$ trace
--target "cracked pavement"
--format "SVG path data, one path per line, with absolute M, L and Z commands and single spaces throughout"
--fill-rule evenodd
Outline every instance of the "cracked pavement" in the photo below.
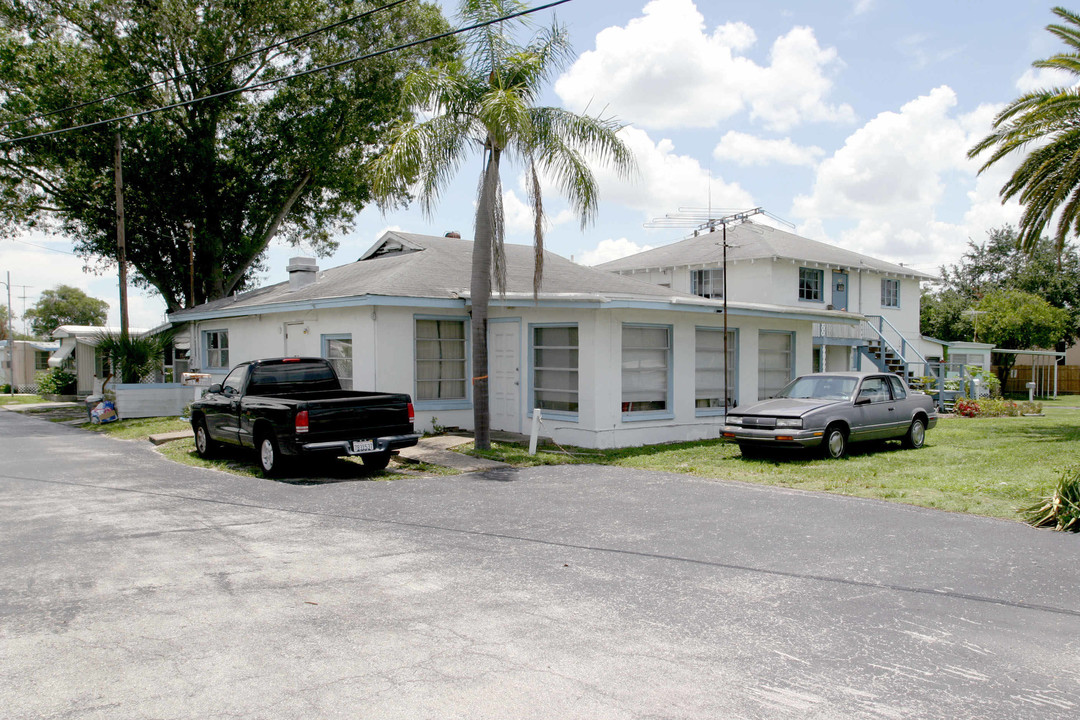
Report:
M 9 717 L 78 718 L 567 718 L 954 718 L 1077 717 L 1080 700 L 1080 536 L 1039 531 L 1013 523 L 870 501 L 669 474 L 590 466 L 507 469 L 456 476 L 296 485 L 172 464 L 143 442 L 122 441 L 0 411 L 0 706 Z

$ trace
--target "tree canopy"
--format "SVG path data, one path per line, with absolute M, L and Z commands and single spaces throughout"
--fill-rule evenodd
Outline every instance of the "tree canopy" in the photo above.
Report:
M 1054 347 L 1064 334 L 1069 318 L 1067 311 L 1052 306 L 1045 299 L 1018 289 L 996 289 L 985 295 L 976 306 L 979 336 L 982 342 L 992 343 L 997 348 L 1017 350 Z M 1017 358 L 1012 353 L 1000 353 L 996 355 L 999 368 L 999 378 L 1003 384 Z
M 25 312 L 25 319 L 30 321 L 33 334 L 41 338 L 47 338 L 57 327 L 64 325 L 103 326 L 106 322 L 109 305 L 105 301 L 89 296 L 80 289 L 65 285 L 60 285 L 55 288 L 43 291 L 37 303 Z
M 483 160 L 475 220 L 470 299 L 472 308 L 473 392 L 475 446 L 481 450 L 489 448 L 487 313 L 493 278 L 498 291 L 505 291 L 504 226 L 500 170 L 504 159 L 517 161 L 523 168 L 533 215 L 535 253 L 534 294 L 542 282 L 544 215 L 540 176 L 551 177 L 585 227 L 595 217 L 600 193 L 589 162 L 602 162 L 627 175 L 635 166 L 630 149 L 615 135 L 622 126 L 614 120 L 579 115 L 557 107 L 543 107 L 536 104 L 545 83 L 573 56 L 566 29 L 555 23 L 539 31 L 523 45 L 515 41 L 514 33 L 528 23 L 522 18 L 486 26 L 466 33 L 467 58 L 412 72 L 406 81 L 404 101 L 410 108 L 427 111 L 427 120 L 401 123 L 394 128 L 386 153 L 376 160 L 375 184 L 384 199 L 401 195 L 417 177 L 415 192 L 429 214 L 467 156 L 481 153 Z M 474 25 L 525 9 L 521 0 L 462 0 L 459 14 L 465 25 Z
M 0 134 L 10 139 L 195 100 L 195 104 L 94 128 L 0 145 L 0 218 L 21 228 L 44 227 L 72 236 L 76 251 L 102 269 L 117 260 L 113 159 L 115 133 L 122 132 L 127 259 L 134 268 L 133 284 L 158 290 L 171 310 L 232 294 L 248 286 L 270 242 L 277 237 L 320 254 L 330 253 L 359 210 L 372 200 L 369 166 L 383 144 L 387 127 L 411 117 L 411 109 L 399 102 L 403 76 L 420 65 L 449 56 L 457 46 L 451 41 L 427 44 L 291 79 L 256 91 L 233 91 L 426 37 L 447 27 L 435 3 L 408 2 L 274 49 L 262 48 L 373 9 L 361 0 L 266 0 L 174 0 L 148 3 L 135 0 L 8 0 L 0 5 L 0 123 Z M 189 224 L 194 246 L 194 293 L 190 289 Z M 142 89 L 104 103 L 79 104 L 135 88 Z
M 943 340 L 971 340 L 974 332 L 972 311 L 987 294 L 1002 290 L 1019 290 L 1043 299 L 1053 307 L 1062 309 L 1067 315 L 1066 325 L 1060 337 L 1044 347 L 1051 347 L 1061 340 L 1070 344 L 1080 338 L 1080 258 L 1072 245 L 1064 246 L 1065 253 L 1059 258 L 1052 239 L 1042 238 L 1028 253 L 1018 249 L 1017 229 L 1007 226 L 989 231 L 987 241 L 977 244 L 972 241 L 959 263 L 941 268 L 942 285 L 923 295 L 921 311 L 921 330 L 923 334 Z M 983 339 L 983 320 L 979 318 L 979 340 Z
M 1022 248 L 1029 251 L 1038 244 L 1047 225 L 1058 215 L 1053 237 L 1057 252 L 1061 253 L 1070 234 L 1077 235 L 1080 225 L 1080 87 L 1080 16 L 1059 6 L 1051 11 L 1064 23 L 1049 25 L 1046 29 L 1067 46 L 1066 51 L 1033 63 L 1033 68 L 1058 70 L 1072 77 L 1069 84 L 1025 93 L 1011 102 L 994 119 L 992 132 L 976 144 L 968 154 L 972 159 L 990 150 L 989 156 L 979 173 L 1012 155 L 1022 155 L 1022 162 L 999 192 L 1004 201 L 1016 197 L 1024 208 L 1019 228 L 1019 240 Z

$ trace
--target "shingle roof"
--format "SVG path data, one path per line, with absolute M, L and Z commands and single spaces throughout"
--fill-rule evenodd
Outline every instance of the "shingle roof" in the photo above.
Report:
M 392 231 L 385 234 L 377 245 L 400 243 L 406 247 L 402 253 L 378 255 L 371 250 L 364 254 L 365 259 L 319 272 L 316 282 L 294 290 L 287 281 L 171 313 L 170 321 L 183 321 L 185 316 L 260 307 L 277 304 L 365 296 L 380 296 L 443 299 L 468 297 L 471 278 L 472 240 L 411 234 Z M 542 285 L 539 298 L 548 299 L 566 295 L 601 295 L 611 297 L 664 301 L 676 296 L 690 300 L 699 298 L 646 282 L 580 265 L 553 253 L 545 252 Z M 507 293 L 511 295 L 533 295 L 533 247 L 507 244 L 506 248 L 507 262 Z
M 853 269 L 864 269 L 931 280 L 935 276 L 902 265 L 894 264 L 821 242 L 809 239 L 768 226 L 749 221 L 727 229 L 728 262 L 777 257 Z M 720 230 L 598 265 L 598 269 L 614 272 L 664 267 L 714 264 L 721 261 Z

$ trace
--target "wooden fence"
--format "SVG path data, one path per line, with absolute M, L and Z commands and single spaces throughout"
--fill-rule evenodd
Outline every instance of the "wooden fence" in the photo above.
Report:
M 1057 394 L 1080 394 L 1080 366 L 1057 366 Z M 1032 366 L 1026 365 L 1015 365 L 1012 370 L 1003 390 L 1004 393 L 1028 394 L 1026 384 L 1032 381 Z M 1054 390 L 1054 366 L 1035 366 L 1035 376 L 1034 380 L 1039 385 L 1036 394 L 1041 396 L 1052 395 Z M 993 366 L 993 372 L 997 373 L 999 367 Z

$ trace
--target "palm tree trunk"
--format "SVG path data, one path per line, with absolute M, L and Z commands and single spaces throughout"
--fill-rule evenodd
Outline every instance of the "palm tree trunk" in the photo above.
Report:
M 492 245 L 494 238 L 492 213 L 495 206 L 494 194 L 498 186 L 500 150 L 493 148 L 489 150 L 475 218 L 471 281 L 472 329 L 472 356 L 474 431 L 474 445 L 476 449 L 486 450 L 490 448 L 490 412 L 489 401 L 487 332 L 488 308 L 491 291 L 491 271 Z

